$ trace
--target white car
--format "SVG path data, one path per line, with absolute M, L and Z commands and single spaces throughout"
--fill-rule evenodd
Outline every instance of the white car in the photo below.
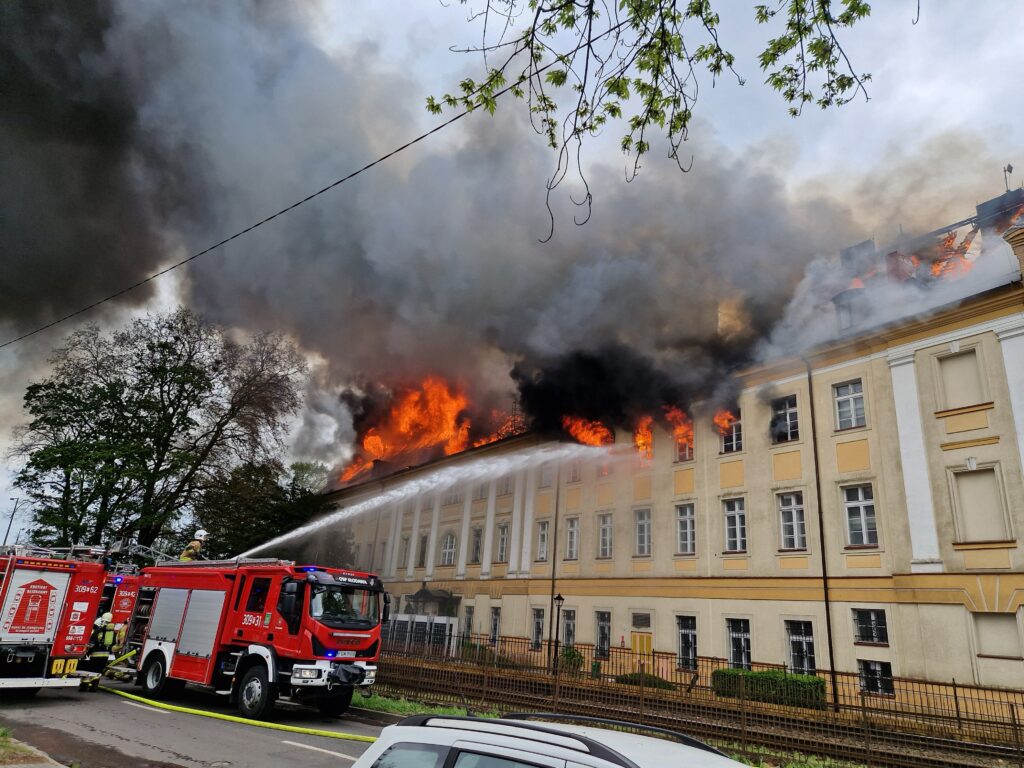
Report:
M 582 717 L 542 714 L 518 715 L 497 719 L 421 715 L 408 718 L 383 730 L 379 739 L 355 763 L 353 768 L 734 768 L 742 765 L 712 747 L 688 736 L 670 731 L 621 722 Z

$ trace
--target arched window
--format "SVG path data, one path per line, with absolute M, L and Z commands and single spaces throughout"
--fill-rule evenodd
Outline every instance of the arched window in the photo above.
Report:
M 445 534 L 442 542 L 440 564 L 444 566 L 454 565 L 455 561 L 456 545 L 456 537 L 454 533 L 449 532 Z

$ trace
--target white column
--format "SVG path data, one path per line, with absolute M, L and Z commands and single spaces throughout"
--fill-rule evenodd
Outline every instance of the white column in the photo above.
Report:
M 519 572 L 521 527 L 524 478 L 522 472 L 517 472 L 514 477 L 514 484 L 510 542 L 508 572 L 508 576 L 514 576 Z
M 1024 472 L 1024 315 L 1018 315 L 1007 322 L 1006 326 L 996 329 L 996 335 L 1000 342 L 1009 391 L 1017 444 L 1021 460 L 1021 468 Z
M 912 550 L 911 572 L 942 572 L 942 567 L 928 467 L 928 458 L 924 439 L 913 350 L 890 354 L 889 362 L 892 381 L 902 465 L 902 469 Z
M 426 563 L 425 578 L 429 579 L 432 577 L 437 556 L 437 541 L 440 516 L 441 498 L 440 492 L 433 493 L 433 506 L 428 544 Z
M 386 565 L 386 576 L 394 578 L 397 566 L 397 557 L 400 547 L 402 509 L 402 505 L 399 504 L 394 506 L 392 510 L 391 527 Z
M 457 578 L 464 578 L 465 576 L 469 550 L 470 546 L 470 526 L 473 498 L 473 483 L 468 483 L 464 490 L 464 499 L 460 533 L 458 545 L 458 563 L 456 575 Z
M 420 518 L 422 503 L 422 496 L 417 496 L 415 503 L 410 540 L 408 562 L 406 572 L 406 578 L 412 580 L 414 568 L 418 558 L 419 536 Z
M 533 526 L 535 494 L 535 467 L 530 467 L 527 471 L 524 479 L 523 498 L 523 511 L 521 553 L 521 570 L 524 575 L 529 576 L 531 571 L 532 559 Z
M 488 483 L 488 491 L 486 513 L 481 570 L 481 577 L 489 575 L 491 568 L 496 500 L 496 484 L 493 480 Z

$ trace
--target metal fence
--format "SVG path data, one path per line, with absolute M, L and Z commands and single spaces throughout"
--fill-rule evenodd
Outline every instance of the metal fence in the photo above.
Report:
M 855 761 L 874 766 L 986 766 L 995 764 L 1024 766 L 1022 719 L 1024 715 L 1024 691 L 900 678 L 866 677 L 837 672 L 834 692 L 828 672 L 796 676 L 780 665 L 751 663 L 749 670 L 733 670 L 725 659 L 701 657 L 683 661 L 674 654 L 580 644 L 554 652 L 550 642 L 538 643 L 526 638 L 461 635 L 435 642 L 424 632 L 420 643 L 386 641 L 378 679 L 383 689 L 420 695 L 439 702 L 482 704 L 490 708 L 543 710 L 608 717 L 677 728 L 732 746 L 738 753 L 757 756 L 762 748 L 799 751 Z

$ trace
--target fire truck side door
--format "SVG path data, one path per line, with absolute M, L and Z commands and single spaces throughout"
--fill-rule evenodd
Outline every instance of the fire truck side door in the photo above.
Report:
M 281 584 L 279 596 L 276 606 L 277 613 L 272 620 L 272 625 L 275 629 L 275 645 L 279 650 L 288 651 L 293 655 L 297 656 L 301 648 L 301 642 L 302 638 L 300 632 L 303 614 L 306 610 L 305 603 L 306 583 L 285 576 Z
M 275 614 L 276 593 L 277 589 L 273 579 L 267 575 L 249 579 L 248 591 L 243 597 L 242 611 L 236 615 L 236 624 L 231 640 L 236 641 L 263 643 L 267 641 L 269 635 L 273 634 L 272 622 Z

